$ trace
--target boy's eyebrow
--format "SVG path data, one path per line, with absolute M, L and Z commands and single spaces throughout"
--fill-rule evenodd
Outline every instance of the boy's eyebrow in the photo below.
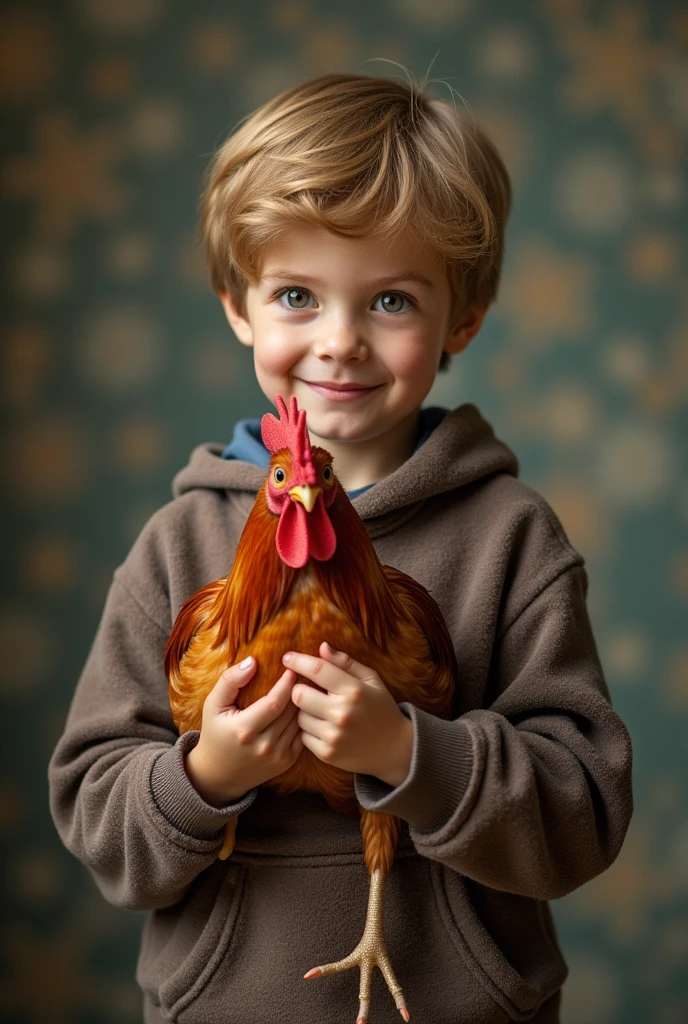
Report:
M 435 286 L 431 280 L 416 271 L 410 270 L 384 277 L 371 282 L 371 286 L 380 286 L 400 281 L 413 281 L 434 290 Z M 273 268 L 270 273 L 262 276 L 262 280 L 267 281 L 287 278 L 300 281 L 306 284 L 319 285 L 323 283 L 322 279 L 302 274 L 286 268 Z

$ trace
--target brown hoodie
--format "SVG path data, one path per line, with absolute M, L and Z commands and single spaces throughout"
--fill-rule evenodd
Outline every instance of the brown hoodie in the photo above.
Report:
M 355 775 L 356 796 L 364 807 L 392 812 L 403 820 L 398 850 L 384 893 L 387 948 L 415 1024 L 500 1024 L 509 1020 L 559 1021 L 560 988 L 567 975 L 547 901 L 567 894 L 606 869 L 619 853 L 632 813 L 631 746 L 626 728 L 612 709 L 586 610 L 587 580 L 583 564 L 545 500 L 516 479 L 517 459 L 496 437 L 475 406 L 466 404 L 448 414 L 427 440 L 400 468 L 354 500 L 381 560 L 420 580 L 439 603 L 454 641 L 460 674 L 453 720 L 443 721 L 404 702 L 400 706 L 415 725 L 411 773 L 396 789 L 371 776 Z M 265 470 L 245 462 L 221 459 L 223 444 L 199 445 L 173 483 L 174 499 L 152 516 L 114 577 L 97 633 L 49 769 L 52 815 L 64 844 L 88 866 L 106 899 L 122 907 L 148 910 L 137 972 L 148 1024 L 168 1019 L 185 1024 L 280 1024 L 288 1020 L 335 1024 L 353 1020 L 358 1003 L 358 970 L 306 981 L 304 971 L 350 953 L 362 934 L 369 888 L 357 818 L 338 815 L 315 793 L 279 797 L 260 787 L 220 810 L 203 802 L 184 773 L 183 755 L 198 741 L 198 731 L 178 736 L 171 717 L 162 655 L 174 620 L 185 599 L 207 582 L 226 575 Z M 378 971 L 372 986 L 370 1024 L 399 1024 L 399 1015 Z M 240 813 L 235 851 L 227 862 L 216 860 L 227 819 Z

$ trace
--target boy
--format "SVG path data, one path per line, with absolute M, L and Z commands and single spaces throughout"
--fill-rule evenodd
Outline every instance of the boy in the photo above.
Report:
M 311 442 L 327 448 L 384 564 L 394 565 L 426 586 L 441 605 L 460 665 L 456 704 L 450 722 L 389 699 L 383 680 L 366 679 L 366 668 L 322 647 L 320 659 L 294 651 L 269 695 L 240 712 L 233 701 L 257 664 L 230 666 L 205 702 L 202 728 L 176 737 L 161 656 L 182 602 L 204 584 L 225 575 L 269 460 L 255 419 L 238 423 L 231 445 L 201 444 L 173 483 L 175 499 L 152 517 L 115 576 L 96 638 L 50 767 L 52 812 L 64 843 L 89 866 L 105 896 L 115 904 L 149 910 L 136 976 L 145 993 L 145 1022 L 254 1024 L 292 1020 L 334 1024 L 351 1019 L 359 987 L 355 970 L 304 982 L 304 969 L 342 957 L 359 939 L 368 886 L 356 819 L 336 814 L 314 793 L 278 798 L 259 786 L 294 762 L 304 747 L 353 773 L 360 805 L 397 815 L 404 823 L 386 891 L 385 932 L 388 950 L 413 1019 L 439 1024 L 494 1024 L 514 1020 L 557 1022 L 565 970 L 548 904 L 608 868 L 620 849 L 632 811 L 630 740 L 610 703 L 585 607 L 586 571 L 546 501 L 516 479 L 517 462 L 472 404 L 448 410 L 420 408 L 438 371 L 475 336 L 497 291 L 510 186 L 501 160 L 479 129 L 418 86 L 353 75 L 329 75 L 290 89 L 254 113 L 217 153 L 204 199 L 203 230 L 214 286 L 239 341 L 253 348 L 257 379 L 267 398 L 295 396 L 306 413 Z M 400 1020 L 378 972 L 373 973 L 371 1023 Z M 217 860 L 226 821 L 240 814 L 234 851 L 228 861 Z

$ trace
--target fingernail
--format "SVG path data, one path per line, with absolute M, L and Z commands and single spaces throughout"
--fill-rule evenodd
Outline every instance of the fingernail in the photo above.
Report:
M 339 653 L 339 651 L 335 649 L 327 642 L 325 642 L 325 644 L 328 649 L 331 653 L 335 655 Z
M 287 663 L 288 662 L 292 659 L 292 654 L 293 653 L 289 652 L 283 655 L 283 662 Z
M 251 666 L 253 662 L 253 657 L 249 656 L 243 660 L 239 665 L 240 670 L 245 670 Z

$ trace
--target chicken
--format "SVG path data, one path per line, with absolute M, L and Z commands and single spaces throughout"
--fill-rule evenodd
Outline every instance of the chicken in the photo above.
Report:
M 263 440 L 272 455 L 268 474 L 248 518 L 229 575 L 203 587 L 185 602 L 176 619 L 164 654 L 174 720 L 180 732 L 201 727 L 204 700 L 224 670 L 252 653 L 258 666 L 255 676 L 237 693 L 236 704 L 241 710 L 268 692 L 283 671 L 282 656 L 288 649 L 317 656 L 322 639 L 378 673 L 396 701 L 409 700 L 419 708 L 448 719 L 458 671 L 452 642 L 440 610 L 425 588 L 395 568 L 381 565 L 363 523 L 334 474 L 328 451 L 310 445 L 303 411 L 292 396 L 289 413 L 280 395 L 276 398 L 280 419 L 266 413 L 261 422 Z M 405 1021 L 409 1019 L 403 994 L 394 975 L 382 934 L 384 881 L 391 868 L 400 827 L 398 817 L 361 808 L 355 797 L 353 774 L 318 759 L 313 752 L 304 747 L 293 766 L 264 784 L 285 795 L 301 790 L 319 793 L 338 813 L 359 814 L 364 860 L 370 875 L 368 910 L 362 940 L 345 959 L 310 970 L 307 978 L 360 967 L 359 1022 L 367 1022 L 373 966 L 378 965 Z M 220 858 L 231 855 L 237 818 L 228 823 Z

